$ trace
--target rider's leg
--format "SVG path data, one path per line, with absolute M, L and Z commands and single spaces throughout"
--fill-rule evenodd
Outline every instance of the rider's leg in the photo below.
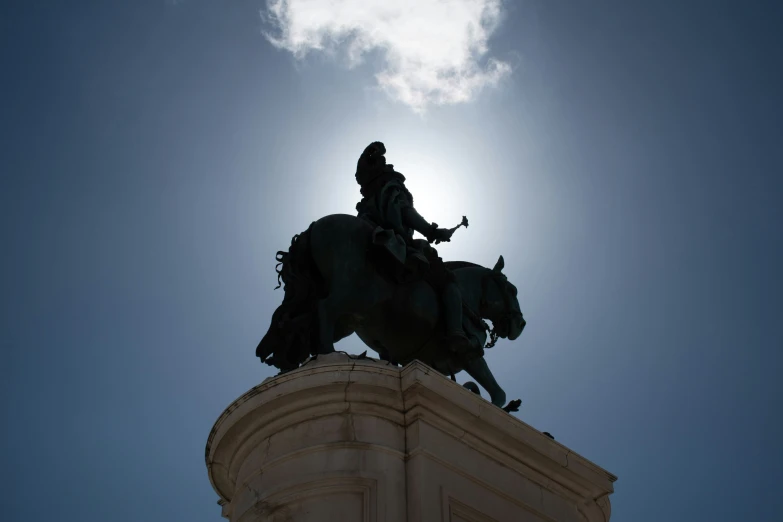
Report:
M 442 294 L 442 302 L 443 302 L 446 330 L 447 335 L 458 334 L 464 335 L 462 324 L 462 298 L 460 290 L 457 284 L 450 280 L 443 289 Z
M 440 297 L 446 330 L 446 342 L 449 349 L 458 353 L 464 353 L 476 349 L 465 333 L 462 326 L 462 295 L 453 272 L 447 269 L 442 260 L 438 255 L 436 250 L 425 242 L 422 246 L 423 253 L 428 259 L 430 267 L 430 280 L 434 287 L 440 290 Z
M 441 297 L 444 313 L 444 320 L 446 328 L 446 338 L 450 349 L 456 352 L 463 353 L 473 350 L 475 348 L 470 340 L 466 335 L 462 326 L 462 299 L 461 292 L 455 281 L 448 281 L 443 289 Z

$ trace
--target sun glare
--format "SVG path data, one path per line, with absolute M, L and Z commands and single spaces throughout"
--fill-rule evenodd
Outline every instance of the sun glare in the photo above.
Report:
M 461 219 L 468 200 L 465 187 L 458 182 L 461 176 L 452 165 L 436 164 L 427 158 L 412 155 L 399 165 L 395 164 L 395 169 L 403 173 L 406 177 L 406 185 L 413 195 L 415 208 L 427 220 L 438 223 L 441 227 L 450 228 L 459 223 Z

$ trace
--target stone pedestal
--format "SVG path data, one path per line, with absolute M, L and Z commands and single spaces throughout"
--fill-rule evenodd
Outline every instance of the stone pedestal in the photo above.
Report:
M 264 381 L 231 404 L 216 422 L 207 442 L 206 459 L 210 480 L 220 499 L 224 517 L 233 522 L 275 521 L 402 522 L 609 521 L 614 476 L 483 399 L 417 361 L 403 368 L 364 359 L 353 359 L 341 353 L 319 357 L 295 371 Z

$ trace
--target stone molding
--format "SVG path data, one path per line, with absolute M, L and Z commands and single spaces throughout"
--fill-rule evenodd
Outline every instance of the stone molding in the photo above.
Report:
M 608 522 L 611 512 L 609 499 L 616 477 L 506 412 L 417 361 L 401 368 L 370 359 L 358 359 L 339 352 L 310 360 L 297 370 L 266 380 L 234 401 L 218 418 L 208 438 L 205 457 L 210 480 L 219 497 L 224 516 L 232 521 L 279 520 L 314 520 L 313 510 L 346 509 L 331 515 L 380 522 L 431 520 L 437 510 L 437 520 L 484 522 L 503 519 L 512 511 L 526 514 L 529 520 L 585 520 L 589 522 Z M 495 504 L 508 503 L 504 511 L 486 504 L 491 496 Z M 341 500 L 336 507 L 319 499 L 325 496 Z M 488 512 L 496 509 L 494 519 Z

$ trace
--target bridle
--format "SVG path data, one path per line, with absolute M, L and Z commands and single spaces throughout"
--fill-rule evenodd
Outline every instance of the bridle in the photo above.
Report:
M 499 337 L 496 331 L 496 325 L 505 321 L 510 328 L 512 318 L 522 315 L 518 312 L 514 311 L 511 298 L 510 293 L 506 287 L 507 281 L 506 275 L 490 270 L 490 272 L 482 277 L 481 286 L 481 297 L 478 314 L 469 307 L 463 302 L 464 313 L 480 328 L 488 334 L 489 339 L 484 348 L 493 348 Z M 486 299 L 488 292 L 488 286 L 490 281 L 494 281 L 503 295 L 504 303 L 504 310 L 493 321 L 493 327 L 490 328 L 486 321 L 482 318 L 488 315 L 488 303 Z

